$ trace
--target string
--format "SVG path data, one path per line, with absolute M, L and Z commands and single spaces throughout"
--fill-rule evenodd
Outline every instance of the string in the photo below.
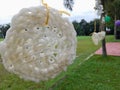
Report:
M 96 32 L 96 19 L 94 22 L 94 32 Z
M 60 11 L 58 12 L 63 13 L 67 15 L 70 16 L 70 14 L 68 12 L 60 10 Z
M 50 19 L 49 12 L 50 12 L 49 9 L 48 4 L 43 1 L 45 0 L 42 0 L 42 4 L 46 7 L 47 11 L 46 22 L 45 20 L 45 25 L 48 25 L 49 17 Z M 70 16 L 70 14 L 68 12 L 60 10 L 60 11 L 58 12 L 63 13 L 67 15 Z
M 44 0 L 42 0 L 42 4 L 46 7 L 47 13 L 46 22 L 45 20 L 45 25 L 48 25 L 49 17 L 49 8 L 47 3 L 44 3 Z

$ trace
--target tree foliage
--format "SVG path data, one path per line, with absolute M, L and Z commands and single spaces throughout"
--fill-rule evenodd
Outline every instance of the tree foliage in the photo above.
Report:
M 109 15 L 110 15 L 113 19 L 116 14 L 118 20 L 119 18 L 120 20 L 120 14 L 119 10 L 120 6 L 120 0 L 105 0 L 107 1 L 103 1 L 105 2 L 104 7 L 106 8 L 104 8 L 106 13 Z
M 64 0 L 64 3 L 63 3 L 65 7 L 66 8 L 72 11 L 73 6 L 74 4 L 74 0 Z
M 86 36 L 90 35 L 95 31 L 94 28 L 94 22 L 96 22 L 96 32 L 99 32 L 99 21 L 100 23 L 99 19 L 96 19 L 92 21 L 88 22 L 83 19 L 79 22 L 75 21 L 73 21 L 73 24 L 78 36 Z
M 111 16 L 112 20 L 111 21 L 112 24 L 107 24 L 112 26 L 113 23 L 114 29 L 114 34 L 116 39 L 118 39 L 117 36 L 118 34 L 119 36 L 120 32 L 117 31 L 120 30 L 120 29 L 117 29 L 119 28 L 114 25 L 115 21 L 120 19 L 120 11 L 119 13 L 120 5 L 120 0 L 103 0 L 105 1 L 101 0 L 104 2 L 104 7 L 106 8 L 104 8 L 107 14 Z M 120 39 L 120 38 L 119 37 L 119 39 Z
M 3 37 L 4 38 L 5 38 L 7 30 L 10 28 L 10 24 L 3 24 L 5 25 L 0 25 L 0 32 Z

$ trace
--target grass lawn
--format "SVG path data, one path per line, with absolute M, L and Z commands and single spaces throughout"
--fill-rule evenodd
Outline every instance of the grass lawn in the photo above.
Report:
M 110 56 L 104 57 L 97 55 L 92 56 L 89 60 L 84 62 L 84 61 L 90 54 L 95 52 L 99 47 L 100 49 L 101 44 L 100 44 L 97 46 L 94 45 L 91 39 L 91 37 L 87 36 L 88 37 L 83 36 L 79 36 L 78 39 L 77 56 L 73 64 L 69 66 L 67 72 L 62 72 L 60 75 L 53 79 L 48 81 L 37 83 L 36 83 L 29 81 L 25 81 L 14 74 L 12 74 L 6 71 L 3 66 L 1 62 L 0 65 L 0 90 L 120 90 L 120 78 L 119 80 L 120 74 L 120 61 L 119 59 L 120 57 L 116 57 Z M 111 42 L 116 41 L 113 37 L 114 36 L 107 36 L 106 40 L 107 42 Z M 120 41 L 120 40 L 117 40 L 118 41 Z
M 54 90 L 120 90 L 120 78 L 119 80 L 120 74 L 120 61 L 119 59 L 120 57 L 113 57 L 111 56 L 105 57 L 94 55 L 96 56 L 94 56 L 87 61 L 82 64 L 78 66 L 73 70 L 67 74 L 65 79 L 57 84 L 53 89 Z

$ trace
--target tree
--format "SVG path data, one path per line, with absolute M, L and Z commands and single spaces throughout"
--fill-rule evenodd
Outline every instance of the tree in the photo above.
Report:
M 63 3 L 66 8 L 72 11 L 73 6 L 74 4 L 74 0 L 64 0 L 64 3 Z
M 3 38 L 5 38 L 7 30 L 10 28 L 10 24 L 3 24 L 5 25 L 0 25 L 0 30 L 3 36 Z
M 77 36 L 80 36 L 81 34 L 80 26 L 78 22 L 76 21 L 74 21 L 72 22 L 77 34 Z
M 94 31 L 94 22 L 96 22 L 96 32 L 99 32 L 99 21 L 101 20 L 97 19 L 96 19 L 92 21 L 88 22 L 83 19 L 79 22 L 75 21 L 72 22 L 77 33 L 77 36 L 83 36 L 83 35 L 87 36 L 91 35 Z
M 120 14 L 119 10 L 120 6 L 120 0 L 101 0 L 103 5 L 104 5 L 105 12 L 109 15 L 110 15 L 112 19 L 111 22 L 112 23 L 113 23 L 113 25 L 111 24 L 109 25 L 112 26 L 114 26 L 114 33 L 116 40 L 117 38 L 116 39 L 117 33 L 117 29 L 115 25 L 114 24 L 116 20 L 119 19 L 120 19 Z
M 104 24 L 102 19 L 105 17 L 105 2 L 106 4 L 107 0 L 96 0 L 96 4 L 95 9 L 97 10 L 98 14 L 99 16 L 100 14 L 100 31 L 105 31 L 105 22 Z M 103 56 L 107 56 L 106 47 L 106 42 L 105 37 L 102 41 L 102 54 Z

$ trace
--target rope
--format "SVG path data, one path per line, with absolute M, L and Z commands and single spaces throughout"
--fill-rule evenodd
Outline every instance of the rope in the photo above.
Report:
M 96 19 L 94 22 L 94 32 L 96 32 Z
M 45 20 L 45 25 L 48 25 L 49 17 L 50 17 L 49 14 L 49 8 L 47 3 L 44 3 L 44 0 L 42 0 L 42 4 L 46 7 L 47 11 L 46 22 Z
M 70 14 L 68 12 L 60 10 L 60 11 L 58 12 L 63 13 L 67 15 L 70 16 Z
M 43 1 L 45 0 L 42 0 L 42 4 L 46 7 L 47 11 L 46 22 L 45 20 L 45 25 L 48 25 L 49 17 L 50 19 L 49 12 L 50 12 L 49 9 L 48 4 Z M 60 10 L 60 11 L 58 12 L 63 13 L 67 15 L 70 16 L 70 14 L 68 12 Z

